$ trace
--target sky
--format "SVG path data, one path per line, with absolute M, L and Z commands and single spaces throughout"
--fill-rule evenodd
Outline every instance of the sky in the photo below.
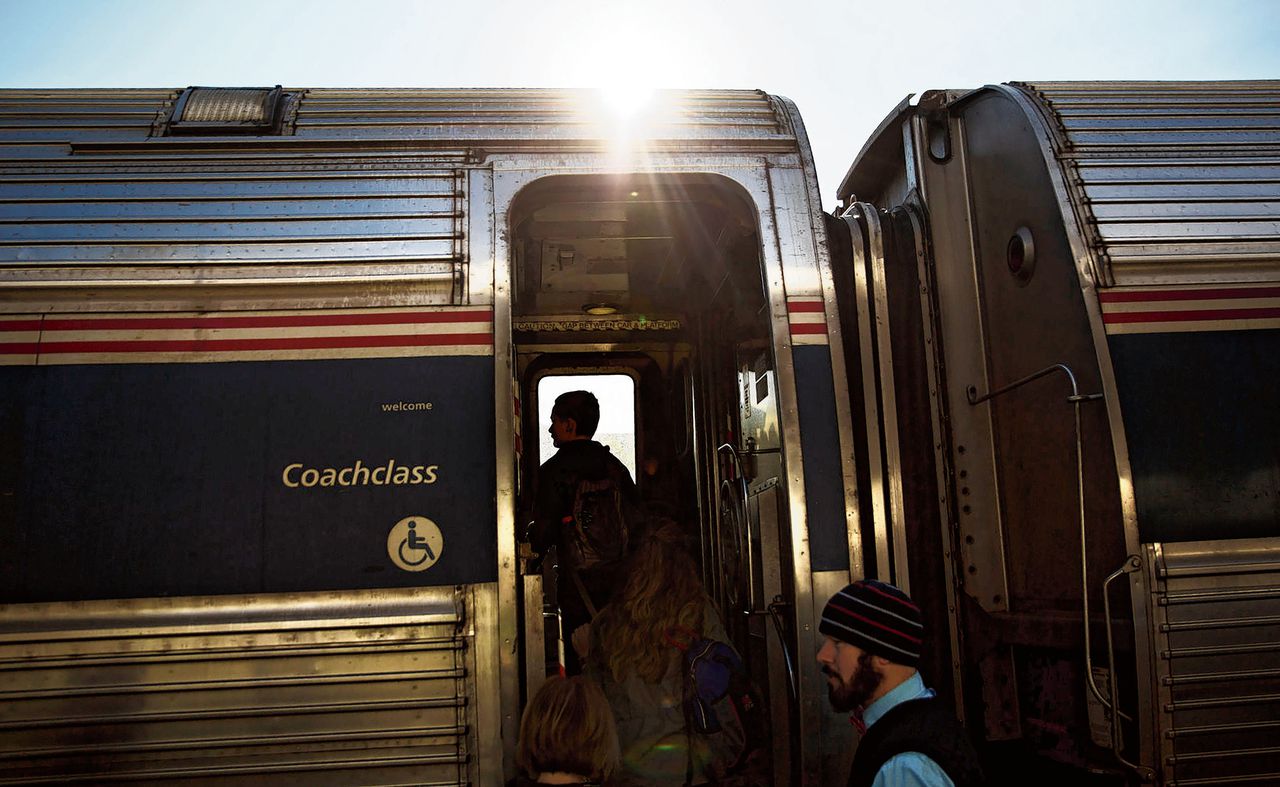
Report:
M 752 88 L 786 96 L 798 104 L 814 150 L 824 207 L 834 208 L 836 187 L 863 143 L 885 115 L 908 94 L 1018 80 L 1255 79 L 1280 78 L 1280 3 L 1273 0 L 1075 0 L 1053 3 L 1036 0 L 943 1 L 861 0 L 643 0 L 451 0 L 218 0 L 0 0 L 0 88 L 245 86 L 328 87 L 545 87 Z

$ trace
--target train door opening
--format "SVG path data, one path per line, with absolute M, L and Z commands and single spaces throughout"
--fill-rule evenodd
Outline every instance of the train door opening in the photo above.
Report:
M 520 193 L 510 211 L 514 368 L 520 402 L 517 535 L 529 521 L 538 469 L 552 449 L 539 446 L 556 392 L 621 380 L 617 396 L 600 398 L 602 410 L 634 408 L 632 418 L 609 429 L 630 434 L 612 450 L 635 455 L 629 466 L 648 515 L 674 520 L 683 528 L 701 569 L 704 585 L 726 629 L 771 706 L 774 769 L 781 783 L 789 782 L 793 757 L 794 634 L 792 622 L 779 612 L 793 596 L 789 536 L 778 423 L 774 347 L 762 261 L 757 209 L 738 186 L 720 176 L 555 176 L 535 182 Z M 557 635 L 552 571 L 533 571 L 534 561 L 522 559 L 523 676 L 527 693 L 553 672 L 567 637 Z

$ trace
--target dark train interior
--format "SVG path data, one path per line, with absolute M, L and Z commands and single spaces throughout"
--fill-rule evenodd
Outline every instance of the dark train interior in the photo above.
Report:
M 790 595 L 777 567 L 790 564 L 776 509 L 765 517 L 764 533 L 753 489 L 778 485 L 781 469 L 769 308 L 765 298 L 756 210 L 738 186 L 716 176 L 556 176 L 536 182 L 519 195 L 511 211 L 515 372 L 522 413 L 517 534 L 529 520 L 530 495 L 539 465 L 551 455 L 546 422 L 553 392 L 580 387 L 572 377 L 618 378 L 634 404 L 633 435 L 615 435 L 614 453 L 633 469 L 641 496 L 650 510 L 675 519 L 684 527 L 701 562 L 704 582 L 738 648 L 767 686 L 768 662 L 764 615 L 750 615 L 766 596 Z M 786 703 L 786 691 L 774 687 L 774 701 Z M 602 399 L 602 410 L 630 404 Z M 781 507 L 780 493 L 768 498 Z

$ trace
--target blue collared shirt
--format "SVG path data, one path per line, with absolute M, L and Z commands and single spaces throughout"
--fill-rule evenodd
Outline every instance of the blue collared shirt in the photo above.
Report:
M 954 783 L 934 760 L 919 752 L 904 752 L 889 759 L 879 770 L 871 787 L 954 787 Z M 863 710 L 862 719 L 868 729 L 893 708 L 906 701 L 934 697 L 935 693 L 932 689 L 926 688 L 918 672 Z

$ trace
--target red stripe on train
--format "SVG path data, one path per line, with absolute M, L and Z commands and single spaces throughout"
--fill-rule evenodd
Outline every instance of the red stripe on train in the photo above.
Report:
M 92 319 L 47 319 L 43 321 L 23 320 L 0 323 L 0 331 L 34 330 L 42 328 L 49 331 L 198 329 L 203 328 L 262 328 L 350 326 L 474 322 L 488 322 L 492 320 L 493 310 L 478 310 L 438 312 L 406 312 L 367 314 L 325 314 L 303 315 L 166 317 L 145 318 L 135 317 Z
M 1227 320 L 1263 319 L 1280 317 L 1280 307 L 1272 308 L 1169 311 L 1127 312 L 1107 313 L 1103 315 L 1104 323 L 1116 323 L 1181 322 Z
M 814 334 L 826 334 L 826 324 L 816 323 L 792 323 L 790 326 L 790 333 L 793 335 L 801 334 L 805 335 Z
M 0 351 L 11 352 L 10 347 L 32 347 L 26 352 L 103 354 L 110 353 L 203 352 L 224 352 L 266 350 L 288 350 L 435 346 L 475 346 L 492 344 L 492 333 L 477 334 L 450 334 L 316 337 L 283 337 L 279 338 L 106 341 L 47 342 L 36 345 L 0 345 Z
M 156 329 L 312 327 L 467 322 L 486 322 L 492 319 L 492 310 L 458 312 L 423 312 L 372 314 L 255 316 L 245 317 L 217 316 L 186 317 L 75 319 L 22 320 L 0 321 L 0 331 L 59 330 L 141 330 Z
M 820 313 L 824 311 L 824 305 L 822 301 L 790 301 L 788 304 L 788 311 L 795 313 Z
M 1218 288 L 1132 292 L 1100 292 L 1098 297 L 1101 302 L 1106 303 L 1168 301 L 1182 301 L 1251 298 L 1280 297 L 1280 287 L 1265 287 L 1241 288 Z
M 41 320 L 37 319 L 29 320 L 22 320 L 0 321 L 0 332 L 11 332 L 34 331 L 39 330 L 41 326 Z

